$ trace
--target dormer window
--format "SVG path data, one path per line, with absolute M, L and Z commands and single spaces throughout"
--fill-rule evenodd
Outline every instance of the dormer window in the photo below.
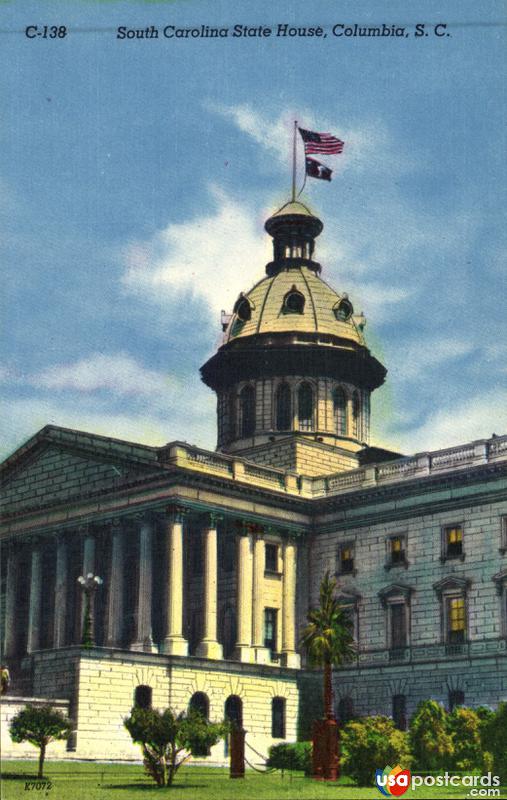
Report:
M 285 313 L 304 314 L 305 299 L 302 293 L 297 290 L 295 285 L 293 285 L 290 291 L 284 297 L 282 310 Z
M 353 313 L 353 307 L 351 303 L 345 296 L 339 303 L 334 306 L 333 310 L 335 317 L 338 321 L 345 322 L 349 320 Z
M 234 306 L 233 312 L 241 322 L 245 322 L 251 319 L 251 305 L 248 299 L 241 293 Z

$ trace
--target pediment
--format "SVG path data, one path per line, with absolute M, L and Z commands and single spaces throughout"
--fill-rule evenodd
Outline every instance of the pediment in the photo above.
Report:
M 405 602 L 409 601 L 410 597 L 414 590 L 412 587 L 401 583 L 393 583 L 379 591 L 378 595 L 384 605 L 388 601 L 397 597 L 403 598 Z
M 5 462 L 2 469 L 2 511 L 7 513 L 54 504 L 58 504 L 77 497 L 114 489 L 142 474 L 157 469 L 156 458 L 150 458 L 152 448 L 146 448 L 146 458 L 143 458 L 142 445 L 137 458 L 132 444 L 130 453 L 125 443 L 79 432 L 51 427 L 44 429 Z
M 460 591 L 465 592 L 470 584 L 470 580 L 467 578 L 454 575 L 452 576 L 448 576 L 433 584 L 434 590 L 439 594 L 449 591 Z

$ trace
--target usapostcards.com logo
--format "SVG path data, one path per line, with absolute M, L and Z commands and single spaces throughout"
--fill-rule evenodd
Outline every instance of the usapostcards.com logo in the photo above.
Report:
M 380 792 L 386 797 L 393 796 L 397 797 L 403 795 L 409 787 L 411 778 L 411 772 L 407 769 L 403 770 L 399 764 L 392 768 L 386 765 L 385 770 L 377 769 L 375 776 L 375 783 Z

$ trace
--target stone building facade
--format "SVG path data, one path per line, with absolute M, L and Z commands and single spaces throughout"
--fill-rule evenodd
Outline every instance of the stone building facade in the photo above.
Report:
M 389 713 L 402 728 L 419 700 L 430 696 L 446 704 L 495 705 L 507 696 L 507 437 L 496 437 L 436 452 L 406 457 L 368 445 L 370 394 L 383 382 L 386 370 L 369 352 L 364 337 L 365 316 L 356 314 L 346 293 L 337 293 L 321 279 L 313 248 L 323 224 L 300 203 L 287 204 L 265 224 L 275 246 L 265 279 L 237 299 L 233 314 L 224 320 L 224 343 L 202 369 L 203 380 L 217 393 L 218 445 L 215 453 L 177 442 L 155 448 L 50 425 L 43 429 L 7 459 L 2 468 L 1 592 L 2 656 L 14 676 L 11 694 L 67 704 L 76 729 L 66 752 L 69 757 L 137 758 L 138 754 L 122 724 L 133 703 L 180 709 L 193 705 L 213 719 L 235 718 L 246 727 L 248 744 L 264 754 L 271 744 L 305 735 L 319 698 L 320 675 L 306 668 L 297 642 L 309 608 L 317 602 L 319 583 L 326 569 L 336 574 L 341 598 L 354 619 L 357 660 L 335 674 L 336 713 L 343 722 L 354 714 Z M 93 594 L 94 647 L 82 648 L 84 598 L 78 576 L 99 575 L 103 582 Z M 224 760 L 228 746 L 221 742 L 210 754 L 214 762 Z

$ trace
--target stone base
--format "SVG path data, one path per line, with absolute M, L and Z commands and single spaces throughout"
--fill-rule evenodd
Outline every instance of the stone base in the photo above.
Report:
M 271 653 L 269 649 L 264 647 L 255 647 L 255 663 L 263 664 L 267 664 L 271 663 Z
M 169 637 L 165 639 L 162 645 L 161 652 L 168 655 L 187 656 L 188 654 L 188 644 L 187 640 L 180 636 L 181 637 Z
M 238 645 L 235 649 L 234 654 L 234 658 L 240 662 L 251 663 L 255 663 L 255 654 L 254 650 L 251 646 L 243 645 Z
M 139 641 L 131 643 L 129 649 L 136 652 L 140 652 L 157 653 L 158 649 L 151 638 L 139 642 Z
M 203 658 L 218 660 L 223 659 L 223 649 L 221 644 L 215 640 L 202 640 L 198 645 L 196 649 L 196 655 Z
M 298 669 L 301 667 L 301 658 L 299 654 L 295 652 L 286 652 L 282 654 L 282 659 L 281 661 L 282 665 L 289 668 Z

